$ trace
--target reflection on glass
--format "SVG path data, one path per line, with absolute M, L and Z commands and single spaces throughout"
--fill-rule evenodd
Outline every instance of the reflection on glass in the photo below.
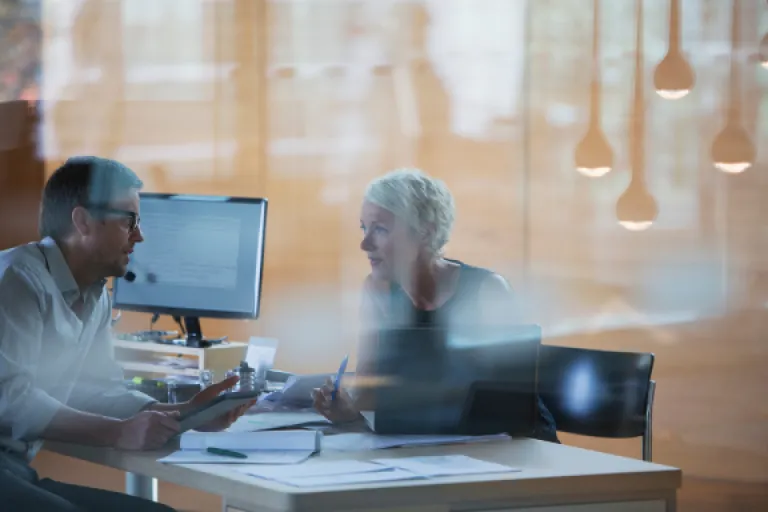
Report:
M 763 37 L 760 43 L 759 50 L 759 57 L 761 64 L 763 68 L 768 69 L 768 32 Z
M 680 35 L 680 0 L 669 0 L 670 5 L 669 24 L 669 45 L 667 53 L 656 69 L 654 76 L 654 84 L 658 95 L 664 99 L 673 100 L 685 97 L 694 86 L 695 75 L 690 65 L 681 50 Z
M 635 60 L 634 96 L 631 110 L 630 125 L 630 158 L 632 174 L 629 186 L 619 199 L 616 206 L 616 213 L 620 224 L 626 229 L 632 231 L 641 231 L 649 228 L 658 215 L 658 208 L 655 200 L 647 189 L 645 182 L 645 116 L 643 58 L 643 0 L 637 0 L 637 26 Z
M 726 124 L 713 142 L 711 152 L 714 166 L 725 173 L 734 174 L 744 172 L 753 164 L 756 154 L 755 148 L 749 136 L 741 123 L 741 106 L 740 102 L 741 84 L 738 58 L 740 35 L 740 0 L 734 0 L 732 11 L 732 24 L 731 33 L 732 37 L 728 111 Z
M 576 169 L 582 174 L 589 177 L 600 177 L 610 172 L 613 165 L 613 152 L 609 144 L 600 124 L 601 114 L 601 95 L 600 82 L 601 78 L 599 62 L 600 57 L 599 46 L 600 33 L 599 29 L 600 19 L 600 0 L 593 0 L 593 36 L 592 59 L 592 74 L 590 96 L 590 111 L 589 124 L 586 134 L 576 147 L 575 156 Z

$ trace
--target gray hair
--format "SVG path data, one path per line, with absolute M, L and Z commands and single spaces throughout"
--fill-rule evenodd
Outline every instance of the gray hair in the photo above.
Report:
M 429 176 L 417 169 L 398 169 L 371 181 L 365 193 L 365 200 L 389 211 L 407 223 L 419 234 L 426 237 L 428 249 L 438 255 L 448 242 L 455 218 L 455 205 L 453 196 L 444 182 Z

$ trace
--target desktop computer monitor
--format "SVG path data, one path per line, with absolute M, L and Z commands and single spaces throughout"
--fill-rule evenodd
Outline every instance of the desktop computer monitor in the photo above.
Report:
M 199 318 L 255 319 L 259 316 L 267 208 L 267 199 L 211 196 L 142 193 L 140 200 L 141 229 L 145 240 L 135 246 L 126 275 L 114 281 L 114 305 L 115 309 L 171 315 L 184 318 L 188 346 L 206 346 L 200 327 Z

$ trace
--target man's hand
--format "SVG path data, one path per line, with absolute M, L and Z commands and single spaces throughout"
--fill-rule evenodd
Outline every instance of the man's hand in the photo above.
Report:
M 213 400 L 220 394 L 231 389 L 239 382 L 239 376 L 233 376 L 208 387 L 196 394 L 187 404 L 186 409 L 195 408 Z M 239 407 L 223 415 L 209 423 L 198 428 L 199 431 L 220 431 L 228 428 L 251 407 L 257 402 L 254 399 L 253 401 Z
M 177 412 L 167 412 L 143 411 L 130 418 L 120 421 L 117 425 L 114 446 L 119 449 L 126 450 L 152 450 L 161 448 L 174 436 L 180 431 Z

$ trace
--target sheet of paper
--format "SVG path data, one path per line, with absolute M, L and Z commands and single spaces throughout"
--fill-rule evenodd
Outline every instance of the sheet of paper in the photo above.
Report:
M 240 417 L 228 430 L 230 432 L 251 432 L 290 427 L 299 427 L 307 425 L 330 425 L 331 423 L 321 415 L 314 412 L 264 412 L 258 414 L 248 415 Z
M 180 450 L 158 460 L 158 462 L 172 464 L 257 464 L 280 465 L 294 465 L 299 464 L 307 460 L 314 453 L 311 451 L 299 451 L 295 450 L 283 451 L 241 451 L 249 457 L 246 459 L 228 457 L 209 453 L 205 451 L 191 450 Z
M 354 474 L 390 470 L 390 467 L 367 461 L 344 460 L 336 461 L 322 461 L 314 460 L 309 463 L 289 467 L 283 466 L 244 466 L 235 469 L 239 472 L 266 479 L 275 480 L 282 480 L 288 478 L 301 478 L 325 476 L 332 476 Z
M 442 456 L 430 456 L 375 459 L 373 462 L 410 472 L 422 477 L 430 477 L 445 476 L 513 472 L 519 472 L 519 469 L 462 455 L 446 455 Z
M 464 444 L 497 440 L 510 439 L 506 434 L 483 436 L 459 436 L 443 435 L 433 436 L 411 435 L 379 435 L 371 433 L 344 433 L 324 437 L 322 442 L 324 450 L 345 451 L 361 451 L 392 448 L 408 446 L 426 446 L 448 444 Z
M 390 469 L 383 471 L 360 473 L 346 474 L 331 476 L 319 476 L 300 478 L 287 478 L 279 480 L 280 483 L 302 488 L 345 485 L 352 484 L 359 484 L 375 482 L 397 481 L 419 479 L 420 477 L 410 472 L 398 469 Z
M 209 447 L 214 447 L 233 450 L 247 450 L 251 451 L 260 450 L 268 451 L 277 450 L 318 451 L 321 447 L 322 433 L 308 430 L 284 430 L 282 431 L 245 432 L 201 432 L 191 431 L 183 433 L 180 439 L 180 449 L 185 450 L 204 450 Z

